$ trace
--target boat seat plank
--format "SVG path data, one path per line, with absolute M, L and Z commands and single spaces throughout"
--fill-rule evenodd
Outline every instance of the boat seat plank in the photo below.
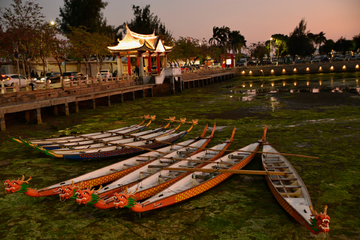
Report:
M 167 166 L 168 165 L 148 165 L 149 168 L 163 168 Z
M 297 178 L 269 178 L 273 181 L 293 181 L 297 180 Z
M 172 179 L 177 177 L 175 176 L 166 176 L 160 175 L 159 178 L 165 178 Z
M 263 162 L 272 164 L 275 163 L 284 163 L 284 161 L 274 161 L 270 160 L 266 160 Z
M 123 164 L 124 166 L 131 167 L 135 166 L 137 165 L 131 164 Z
M 275 185 L 276 188 L 301 188 L 301 186 L 297 185 L 277 185 L 279 186 Z
M 188 168 L 194 168 L 197 166 L 185 165 L 179 165 L 179 167 Z
M 142 172 L 139 173 L 142 174 L 151 174 L 151 175 L 155 173 L 155 172 L 142 171 Z

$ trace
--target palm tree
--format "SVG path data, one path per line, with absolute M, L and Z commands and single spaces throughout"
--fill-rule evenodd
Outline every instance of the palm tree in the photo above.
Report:
M 228 40 L 228 50 L 233 52 L 233 54 L 238 54 L 236 53 L 240 52 L 242 47 L 246 46 L 246 41 L 244 37 L 240 33 L 240 31 L 232 31 L 229 33 Z
M 315 35 L 315 41 L 314 39 L 315 44 L 319 45 L 318 46 L 319 52 L 320 55 L 320 48 L 322 44 L 322 43 L 326 43 L 326 39 L 327 40 L 325 36 L 325 35 L 326 34 L 321 31 L 320 33 Z

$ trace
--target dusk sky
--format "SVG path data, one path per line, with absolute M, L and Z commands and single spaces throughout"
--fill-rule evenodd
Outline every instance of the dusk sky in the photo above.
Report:
M 198 39 L 204 38 L 208 41 L 212 36 L 212 30 L 214 26 L 220 27 L 225 26 L 229 27 L 231 31 L 238 30 L 244 36 L 248 46 L 252 43 L 268 40 L 272 34 L 279 33 L 289 35 L 299 23 L 303 17 L 307 23 L 307 30 L 316 34 L 323 31 L 327 39 L 332 39 L 336 41 L 342 36 L 347 39 L 351 39 L 356 35 L 360 34 L 360 0 L 221 0 L 183 0 L 179 1 L 169 0 L 106 0 L 103 2 L 108 2 L 106 9 L 102 11 L 109 25 L 117 26 L 134 18 L 132 9 L 132 5 L 143 7 L 150 4 L 150 12 L 158 16 L 165 25 L 167 29 L 171 31 L 174 38 L 185 37 L 192 37 Z M 59 8 L 64 6 L 64 0 L 36 0 L 43 8 L 42 12 L 49 21 L 59 17 Z M 0 7 L 9 8 L 13 0 L 0 0 Z

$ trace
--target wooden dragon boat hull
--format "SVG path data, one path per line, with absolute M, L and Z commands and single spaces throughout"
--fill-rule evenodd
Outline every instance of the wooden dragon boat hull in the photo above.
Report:
M 147 127 L 151 122 L 151 120 L 148 124 L 144 125 L 145 121 L 145 120 L 139 124 L 128 126 L 121 128 L 93 133 L 84 134 L 72 136 L 68 136 L 56 138 L 52 138 L 35 140 L 30 140 L 27 142 L 41 146 L 56 144 L 67 143 L 72 142 L 76 142 L 84 140 L 90 137 L 94 138 L 100 135 L 109 134 L 115 134 L 119 133 L 120 135 L 122 134 L 126 134 L 134 132 L 141 131 Z M 21 139 L 11 138 L 12 140 L 17 142 L 19 143 L 23 143 Z
M 71 148 L 67 148 L 55 149 L 50 152 L 53 152 L 51 153 L 64 155 L 73 154 L 88 153 L 100 151 L 106 151 L 117 148 L 117 145 L 121 145 L 138 141 L 146 141 L 151 140 L 155 138 L 167 135 L 175 132 L 176 130 L 177 129 L 161 130 L 157 129 L 153 131 L 151 131 L 146 135 L 129 138 L 125 138 L 117 140 L 102 140 L 98 139 L 99 143 L 95 143 Z
M 146 135 L 162 131 L 165 129 L 163 127 L 154 129 L 146 130 L 148 131 L 142 131 L 146 128 L 146 124 L 145 126 L 141 126 L 141 128 L 133 129 L 115 133 L 110 133 L 100 134 L 95 137 L 90 137 L 80 138 L 76 140 L 78 141 L 67 141 L 67 142 L 51 144 L 39 145 L 48 150 L 56 150 L 77 149 L 88 148 L 90 145 L 95 144 L 100 140 L 103 142 L 108 142 L 120 140 L 125 139 L 135 139 L 140 137 Z
M 305 184 L 291 163 L 283 156 L 279 154 L 265 154 L 268 153 L 278 153 L 271 145 L 264 145 L 263 147 L 262 162 L 264 171 L 284 172 L 286 176 L 269 175 L 265 176 L 266 180 L 271 191 L 278 203 L 296 220 L 310 231 L 316 234 L 322 231 L 326 232 L 329 231 L 328 223 L 330 222 L 330 218 L 318 227 L 316 224 L 316 220 L 312 211 L 312 204 L 310 196 Z
M 67 199 L 73 196 L 74 189 L 81 188 L 91 188 L 91 187 L 111 182 L 153 161 L 160 157 L 172 152 L 176 151 L 190 144 L 203 138 L 207 130 L 207 126 L 206 126 L 200 138 L 190 139 L 180 143 L 164 147 L 158 150 L 145 153 L 113 164 L 94 171 L 53 185 L 39 190 L 30 188 L 26 185 L 22 187 L 22 191 L 27 195 L 34 197 L 39 197 L 55 195 L 59 195 L 63 199 Z M 7 185 L 6 192 L 13 192 L 11 188 L 11 184 Z M 15 185 L 23 185 L 24 182 L 20 182 Z M 5 183 L 10 182 L 8 179 Z
M 136 212 L 143 212 L 161 208 L 178 203 L 200 194 L 214 187 L 224 181 L 232 175 L 232 173 L 210 173 L 194 172 L 194 173 L 185 177 L 147 200 L 143 203 L 137 203 L 130 207 L 130 209 Z M 260 142 L 256 142 L 218 159 L 201 168 L 202 169 L 222 168 L 238 170 L 242 168 L 250 162 L 254 157 L 260 146 Z M 232 165 L 232 167 L 228 167 Z
M 154 172 L 150 172 L 145 166 L 116 181 L 124 185 L 120 188 L 119 186 L 116 192 L 111 192 L 111 195 L 104 196 L 99 193 L 102 200 L 94 204 L 95 207 L 102 209 L 106 209 L 116 207 L 116 197 L 108 197 L 128 188 L 128 192 L 134 192 L 132 197 L 139 201 L 143 199 L 151 197 L 181 179 L 190 174 L 190 172 L 171 174 L 169 170 L 162 170 Z M 162 165 L 165 167 L 180 167 L 185 163 L 187 167 L 196 168 L 200 168 L 210 162 L 220 158 L 231 144 L 235 133 L 235 128 L 229 141 L 227 141 L 210 148 L 191 155 L 185 159 L 178 161 L 173 164 L 161 164 L 161 160 L 166 161 L 166 159 L 160 158 L 156 164 L 155 160 L 151 165 Z M 150 174 L 150 175 L 141 181 L 143 172 Z M 128 175 L 135 175 L 132 177 Z M 130 180 L 126 178 L 129 176 Z M 140 176 L 137 179 L 136 176 Z
M 147 200 L 143 204 L 138 203 L 133 206 L 130 209 L 136 212 L 144 212 L 172 205 L 181 202 L 198 195 L 216 186 L 230 177 L 232 173 L 211 174 L 199 172 L 194 172 L 194 173 L 185 177 Z M 228 168 L 237 170 L 242 168 L 253 159 L 260 146 L 260 143 L 253 143 L 239 150 L 220 158 L 202 168 L 214 168 L 218 167 L 225 168 L 229 166 L 220 162 L 235 164 L 230 168 Z M 234 156 L 238 157 L 242 156 L 240 162 L 236 163 L 237 158 L 233 159 L 228 156 Z M 246 153 L 241 151 L 251 151 L 255 153 Z M 198 180 L 202 180 L 203 182 L 199 184 Z
M 68 155 L 59 156 L 66 159 L 77 160 L 94 159 L 99 158 L 103 158 L 119 156 L 134 154 L 138 154 L 147 150 L 148 149 L 155 149 L 163 147 L 177 141 L 186 135 L 188 131 L 182 131 L 182 132 L 174 134 L 167 135 L 153 140 L 147 141 L 142 141 L 124 144 L 125 145 L 117 149 L 108 151 L 101 151 L 88 153 L 84 153 Z M 54 155 L 56 157 L 60 157 L 55 155 Z

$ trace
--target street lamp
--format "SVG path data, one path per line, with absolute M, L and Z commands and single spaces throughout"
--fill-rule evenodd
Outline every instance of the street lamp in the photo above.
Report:
M 55 24 L 56 23 L 52 20 L 51 22 L 50 20 L 50 25 L 54 26 Z

